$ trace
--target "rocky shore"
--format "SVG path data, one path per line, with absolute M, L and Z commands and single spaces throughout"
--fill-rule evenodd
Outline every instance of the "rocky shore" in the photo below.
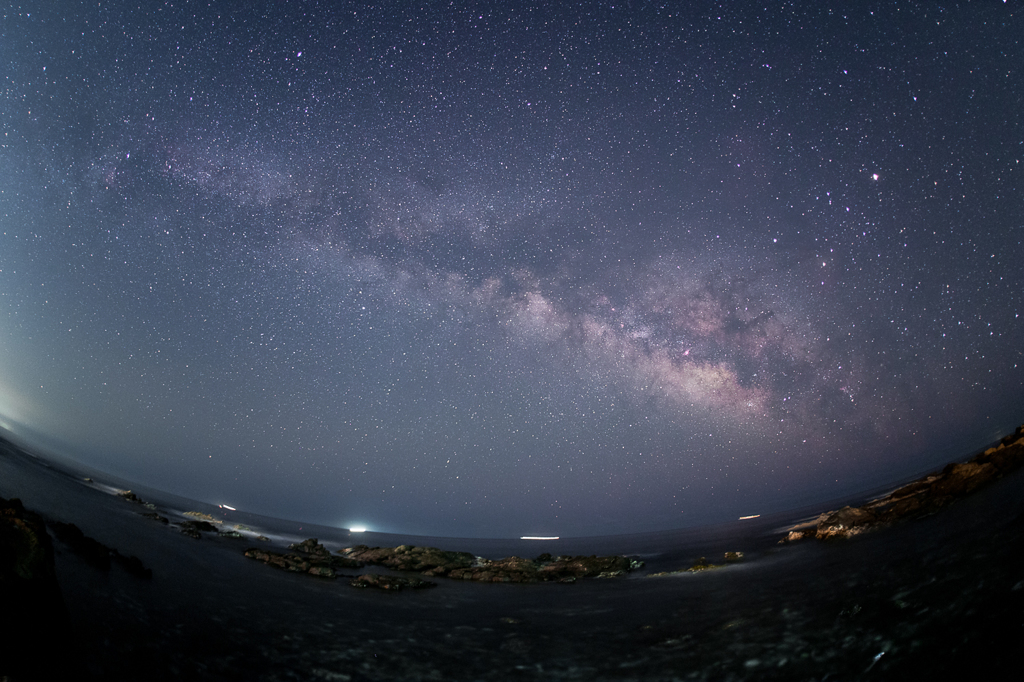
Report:
M 981 487 L 1008 474 L 1024 465 L 1024 424 L 1013 433 L 1003 438 L 999 444 L 982 452 L 965 462 L 951 463 L 938 472 L 909 483 L 886 495 L 859 506 L 847 506 L 839 510 L 822 513 L 812 524 L 791 529 L 782 542 L 791 542 L 810 538 L 825 540 L 850 537 L 899 522 L 932 514 L 977 490 Z
M 359 545 L 338 550 L 335 556 L 314 537 L 289 546 L 293 553 L 281 553 L 255 548 L 246 549 L 245 556 L 287 571 L 306 573 L 323 578 L 341 577 L 337 570 L 347 568 L 359 568 L 369 565 L 384 567 L 395 571 L 414 572 L 430 577 L 444 577 L 457 580 L 504 583 L 526 583 L 549 582 L 572 583 L 581 578 L 605 578 L 620 577 L 641 567 L 643 562 L 623 556 L 552 556 L 545 553 L 533 560 L 515 556 L 494 560 L 464 552 L 443 550 L 438 548 L 403 545 L 392 548 Z M 374 587 L 393 590 L 405 587 L 420 588 L 434 586 L 430 581 L 375 574 L 365 574 L 349 578 L 353 587 Z
M 590 580 L 632 569 L 631 548 L 605 545 L 605 555 L 482 558 L 523 552 L 468 544 L 469 553 L 408 544 L 391 547 L 352 546 L 342 533 L 286 544 L 303 537 L 272 525 L 251 528 L 163 503 L 158 507 L 106 485 L 86 486 L 75 473 L 64 474 L 27 458 L 0 457 L 0 494 L 26 500 L 0 500 L 0 600 L 8 609 L 0 627 L 0 680 L 62 679 L 249 680 L 335 679 L 362 682 L 419 679 L 643 682 L 679 680 L 902 679 L 930 676 L 1012 677 L 1024 598 L 1021 475 L 1023 428 L 994 447 L 856 508 L 871 523 L 835 522 L 840 511 L 823 514 L 806 530 L 842 525 L 856 532 L 822 534 L 823 541 L 890 526 L 852 542 L 808 542 L 782 547 L 766 523 L 761 543 L 751 547 L 742 536 L 657 545 L 661 555 L 641 550 L 653 571 L 650 580 Z M 577 581 L 574 588 L 495 588 L 483 582 L 554 583 Z M 311 577 L 291 580 L 255 562 Z M 137 554 L 153 572 L 135 570 L 128 554 Z M 196 531 L 203 543 L 180 537 L 186 528 Z

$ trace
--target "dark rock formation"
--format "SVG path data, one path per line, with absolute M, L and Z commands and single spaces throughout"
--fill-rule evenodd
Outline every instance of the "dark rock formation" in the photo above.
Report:
M 7 679 L 65 679 L 69 677 L 71 649 L 67 644 L 68 613 L 56 578 L 53 547 L 41 517 L 25 509 L 19 499 L 7 500 L 0 497 L 0 602 L 2 609 L 0 620 L 0 675 Z M 52 642 L 64 642 L 52 655 L 39 653 L 53 650 Z
M 934 513 L 992 481 L 1013 471 L 1024 464 L 1024 426 L 1020 426 L 1014 433 L 1003 438 L 998 446 L 988 449 L 965 462 L 951 463 L 937 473 L 929 475 L 905 485 L 889 494 L 858 507 L 847 506 L 839 510 L 822 514 L 814 525 L 791 530 L 784 541 L 793 541 L 811 537 L 824 540 L 849 537 L 905 519 L 915 518 Z

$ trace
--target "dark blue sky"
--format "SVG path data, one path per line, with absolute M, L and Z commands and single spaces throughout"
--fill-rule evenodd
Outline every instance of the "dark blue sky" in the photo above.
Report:
M 666 529 L 776 511 L 876 486 L 962 456 L 1022 422 L 1024 402 L 1024 165 L 1024 24 L 1016 3 L 770 3 L 633 3 L 616 4 L 302 3 L 7 3 L 0 27 L 0 427 L 83 462 L 156 488 L 266 514 L 385 531 L 456 536 L 585 535 Z

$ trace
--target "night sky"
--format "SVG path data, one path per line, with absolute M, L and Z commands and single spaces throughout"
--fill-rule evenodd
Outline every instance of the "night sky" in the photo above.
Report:
M 455 536 L 594 535 L 669 529 L 785 510 L 886 484 L 962 458 L 1024 420 L 1024 20 L 1017 2 L 938 3 L 576 3 L 118 2 L 4 2 L 0 28 L 0 425 L 26 441 L 131 481 L 205 501 L 286 518 L 381 531 Z

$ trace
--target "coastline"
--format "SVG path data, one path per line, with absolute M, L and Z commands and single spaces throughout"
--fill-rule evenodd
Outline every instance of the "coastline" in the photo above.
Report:
M 90 565 L 58 538 L 53 539 L 56 577 L 68 610 L 69 649 L 78 663 L 75 674 L 88 679 L 287 679 L 300 672 L 310 679 L 676 679 L 781 679 L 828 674 L 848 680 L 868 672 L 879 679 L 965 665 L 998 673 L 1010 664 L 1012 621 L 1021 611 L 1024 583 L 1014 570 L 1024 552 L 1019 526 L 1024 515 L 1024 478 L 1018 470 L 926 518 L 834 542 L 777 546 L 778 535 L 697 531 L 646 539 L 645 569 L 614 580 L 587 580 L 572 584 L 498 585 L 439 579 L 437 588 L 393 595 L 349 588 L 336 582 L 276 571 L 244 557 L 247 541 L 204 533 L 199 541 L 139 513 L 150 510 L 74 478 L 69 472 L 29 457 L 0 456 L 0 497 L 17 497 L 18 489 L 46 522 L 75 523 L 87 536 L 125 556 L 136 556 L 153 576 L 141 579 L 116 564 L 105 570 Z M 506 557 L 525 545 L 540 553 L 553 545 L 512 541 L 462 541 L 440 547 Z M 643 577 L 657 571 L 686 569 L 704 555 L 717 564 L 718 549 L 744 551 L 744 560 L 716 571 L 686 572 L 651 581 Z M 253 532 L 277 532 L 267 546 L 282 549 L 323 529 L 270 521 Z M 320 539 L 333 550 L 356 544 L 397 545 L 368 534 L 342 537 Z M 590 541 L 587 554 L 631 546 L 624 538 Z M 777 530 L 769 518 L 736 528 Z M 180 513 L 191 510 L 156 505 L 156 513 Z

